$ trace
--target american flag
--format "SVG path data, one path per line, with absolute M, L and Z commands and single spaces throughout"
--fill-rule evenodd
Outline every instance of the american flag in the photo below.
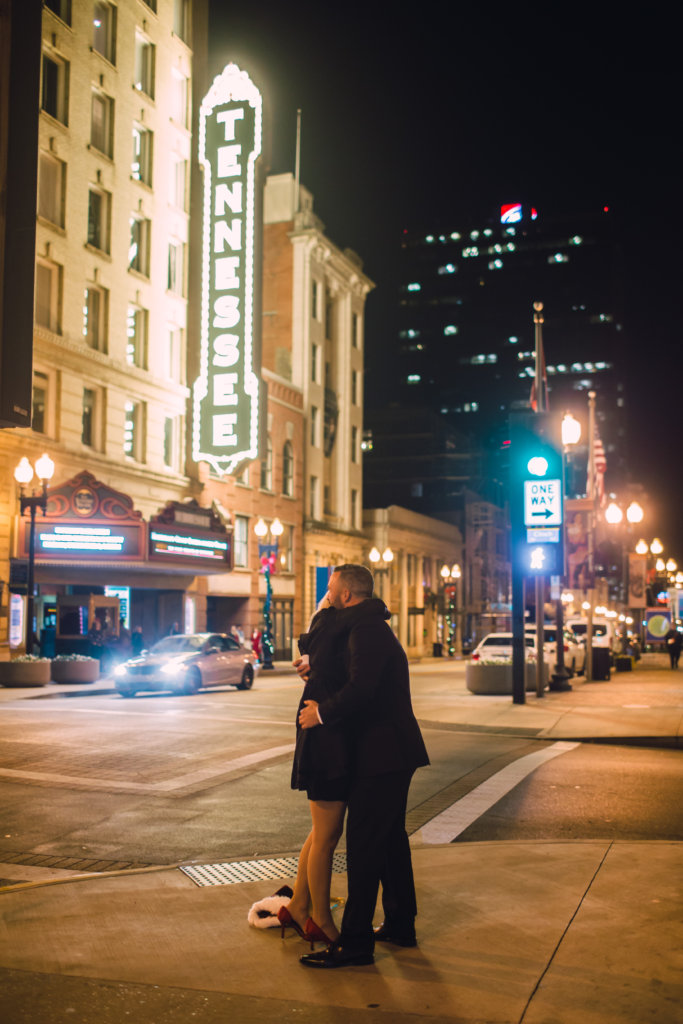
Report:
M 531 409 L 535 412 L 548 411 L 548 388 L 546 366 L 542 341 L 539 346 L 539 353 L 537 358 L 539 359 L 539 371 L 538 375 L 541 381 L 540 394 L 540 404 L 536 384 L 536 373 L 534 377 L 531 388 L 529 402 Z
M 593 466 L 588 471 L 593 473 L 594 486 L 593 491 L 599 505 L 604 507 L 605 501 L 605 491 L 604 480 L 607 463 L 604 448 L 596 426 L 594 432 L 593 457 Z

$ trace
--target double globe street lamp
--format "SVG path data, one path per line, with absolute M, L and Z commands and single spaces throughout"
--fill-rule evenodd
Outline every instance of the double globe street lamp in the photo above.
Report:
M 451 566 L 444 564 L 439 572 L 444 582 L 446 620 L 448 628 L 448 634 L 446 639 L 448 656 L 452 657 L 455 653 L 457 630 L 456 621 L 456 586 L 462 575 L 461 567 L 456 563 Z
M 54 473 L 55 465 L 53 461 L 47 454 L 43 454 L 35 463 L 35 472 L 27 457 L 22 457 L 14 472 L 14 477 L 20 488 L 20 513 L 22 517 L 27 508 L 30 513 L 29 542 L 27 582 L 27 611 L 25 629 L 25 648 L 27 654 L 32 654 L 34 642 L 34 577 L 35 555 L 35 525 L 36 513 L 39 508 L 45 516 L 48 502 L 48 485 Z M 36 474 L 42 486 L 39 492 L 32 490 L 30 495 L 25 494 L 25 488 L 29 486 Z
M 274 645 L 271 614 L 272 600 L 272 594 L 271 575 L 277 570 L 278 539 L 284 531 L 284 526 L 277 517 L 268 525 L 261 516 L 254 525 L 254 533 L 259 539 L 258 552 L 261 565 L 261 571 L 265 577 L 266 589 L 266 597 L 263 610 L 264 626 L 261 643 L 262 647 L 262 670 L 273 670 Z M 264 543 L 264 539 L 269 533 L 272 539 L 272 544 Z

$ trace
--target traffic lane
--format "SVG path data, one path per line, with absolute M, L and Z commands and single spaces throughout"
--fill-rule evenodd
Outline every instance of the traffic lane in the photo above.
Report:
M 584 839 L 683 840 L 683 806 L 680 799 L 682 770 L 681 754 L 674 750 L 581 744 L 576 749 L 538 769 L 462 833 L 456 841 L 465 842 L 528 839 Z

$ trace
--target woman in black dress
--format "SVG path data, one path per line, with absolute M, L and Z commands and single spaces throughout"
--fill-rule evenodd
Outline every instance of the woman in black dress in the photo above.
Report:
M 297 713 L 297 736 L 291 782 L 292 788 L 306 791 L 310 804 L 312 827 L 300 853 L 297 876 L 291 901 L 279 914 L 283 935 L 286 927 L 291 926 L 313 945 L 314 941 L 333 942 L 339 934 L 330 911 L 330 891 L 333 855 L 342 832 L 348 795 L 350 754 L 348 732 L 342 727 L 302 730 L 298 723 L 298 714 L 307 699 L 320 702 L 342 687 L 346 676 L 346 650 L 351 622 L 343 612 L 328 606 L 320 609 L 313 618 L 308 632 L 300 636 L 299 645 L 302 656 L 308 656 L 310 667 Z

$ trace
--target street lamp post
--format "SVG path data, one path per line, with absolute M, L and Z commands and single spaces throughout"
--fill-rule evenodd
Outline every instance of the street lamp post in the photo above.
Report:
M 388 573 L 394 558 L 394 553 L 388 545 L 381 554 L 377 546 L 373 546 L 368 555 L 369 560 L 372 564 L 374 572 L 380 577 L 379 595 L 384 601 L 384 589 L 383 578 L 384 574 Z
M 254 526 L 254 532 L 261 542 L 269 533 L 274 540 L 272 544 L 259 543 L 258 548 L 259 557 L 266 585 L 266 597 L 263 610 L 264 626 L 261 643 L 262 647 L 262 670 L 273 670 L 274 647 L 271 612 L 272 602 L 272 593 L 271 574 L 276 571 L 278 546 L 278 538 L 285 529 L 277 516 L 269 525 L 260 517 Z
M 22 458 L 14 471 L 14 477 L 20 487 L 20 512 L 22 516 L 27 508 L 30 513 L 29 542 L 27 584 L 27 615 L 25 633 L 25 647 L 27 655 L 32 653 L 34 633 L 33 623 L 34 615 L 34 576 L 35 554 L 35 522 L 37 508 L 46 514 L 48 495 L 47 490 L 48 484 L 54 473 L 55 466 L 53 461 L 47 454 L 43 454 L 36 462 L 35 471 L 41 484 L 41 492 L 32 491 L 30 495 L 25 495 L 25 489 L 31 482 L 34 476 L 34 469 L 26 456 Z
M 455 618 L 457 611 L 457 600 L 453 600 L 457 593 L 457 582 L 462 576 L 461 567 L 457 563 L 449 567 L 446 563 L 439 572 L 444 581 L 446 602 L 446 621 L 448 626 L 447 651 L 449 657 L 453 657 L 456 651 L 456 639 L 461 651 L 461 638 L 456 623 Z
M 554 692 L 559 692 L 573 690 L 569 680 L 570 676 L 566 666 L 564 656 L 564 606 L 561 593 L 556 600 L 556 661 L 555 668 L 549 683 L 549 689 Z M 566 492 L 568 455 L 572 446 L 577 445 L 581 437 L 581 423 L 570 413 L 566 413 L 561 423 L 563 480 L 563 491 Z M 562 534 L 562 575 L 564 581 L 567 575 L 566 562 L 566 543 L 564 535 L 564 521 L 567 516 L 563 515 Z M 537 634 L 538 632 L 538 616 L 537 612 Z M 540 653 L 541 647 L 537 641 Z

